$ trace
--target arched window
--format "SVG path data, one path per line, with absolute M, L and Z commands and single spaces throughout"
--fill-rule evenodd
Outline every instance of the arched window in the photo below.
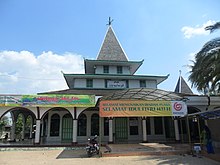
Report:
M 97 114 L 93 114 L 91 117 L 91 136 L 99 135 L 99 115 Z
M 86 136 L 87 121 L 87 118 L 85 114 L 81 114 L 78 119 L 78 130 L 77 128 L 78 132 L 78 136 Z
M 50 133 L 50 136 L 59 136 L 60 124 L 60 116 L 57 114 L 53 114 L 51 117 Z

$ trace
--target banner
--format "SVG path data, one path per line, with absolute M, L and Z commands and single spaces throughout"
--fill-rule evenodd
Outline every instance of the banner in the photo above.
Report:
M 56 106 L 61 107 L 76 107 L 74 106 L 81 107 L 86 107 L 95 106 L 95 96 L 93 95 L 14 95 L 12 96 L 0 96 L 0 106 L 20 106 L 45 107 L 52 107 Z
M 100 104 L 99 109 L 101 118 L 102 117 L 132 117 L 151 116 L 183 116 L 187 114 L 187 107 L 185 103 L 186 102 L 178 101 L 158 101 L 128 100 L 104 100 L 106 101 L 101 101 Z

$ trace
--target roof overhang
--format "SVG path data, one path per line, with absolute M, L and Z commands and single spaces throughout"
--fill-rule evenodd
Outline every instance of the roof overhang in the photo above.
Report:
M 126 75 L 120 74 L 122 75 L 114 74 L 63 74 L 63 75 L 66 80 L 68 85 L 68 81 L 72 81 L 72 80 L 77 78 L 80 79 L 85 79 L 89 78 L 96 79 L 120 79 L 118 80 L 122 79 L 133 80 L 139 79 L 137 80 L 149 80 L 156 81 L 156 83 L 157 85 L 164 81 L 168 78 L 169 75 L 165 76 L 159 76 L 143 75 Z

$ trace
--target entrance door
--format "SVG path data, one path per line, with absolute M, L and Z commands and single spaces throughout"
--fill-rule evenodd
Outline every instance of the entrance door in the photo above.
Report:
M 128 138 L 128 131 L 127 118 L 115 118 L 115 139 L 116 143 L 120 143 L 127 142 Z
M 64 115 L 62 122 L 62 142 L 70 142 L 72 141 L 72 137 L 73 131 L 72 133 L 73 127 L 73 121 L 72 117 L 68 114 L 66 115 Z

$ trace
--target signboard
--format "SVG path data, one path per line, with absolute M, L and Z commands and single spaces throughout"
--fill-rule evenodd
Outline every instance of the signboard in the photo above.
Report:
M 35 106 L 42 107 L 49 107 L 53 106 L 66 107 L 73 107 L 77 106 L 78 107 L 82 107 L 95 106 L 95 96 L 93 95 L 18 95 L 16 96 L 0 96 L 0 106 L 32 106 L 37 107 Z
M 147 101 L 141 100 L 143 101 L 137 100 L 106 100 L 100 102 L 100 108 L 99 106 L 100 116 L 103 117 L 131 117 L 152 116 L 185 116 L 187 113 L 187 107 L 185 103 L 186 102 L 178 101 Z
M 126 88 L 126 81 L 113 81 L 109 80 L 108 82 L 107 80 L 107 88 Z

